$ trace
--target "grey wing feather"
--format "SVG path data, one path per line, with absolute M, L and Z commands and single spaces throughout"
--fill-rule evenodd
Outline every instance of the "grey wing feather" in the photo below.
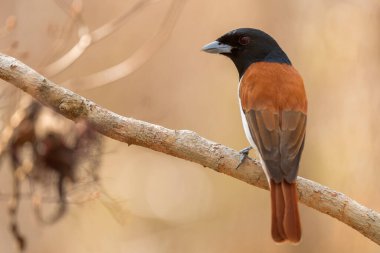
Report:
M 245 114 L 250 131 L 253 139 L 258 148 L 262 158 L 265 163 L 269 175 L 274 181 L 278 183 L 285 179 L 289 183 L 293 182 L 296 178 L 298 171 L 299 163 L 304 144 L 306 121 L 306 116 L 304 113 L 295 111 L 284 111 L 279 114 L 264 110 L 251 110 L 245 113 Z

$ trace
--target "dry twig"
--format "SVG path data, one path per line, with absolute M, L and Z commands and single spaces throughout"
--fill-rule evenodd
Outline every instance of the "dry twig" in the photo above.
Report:
M 76 78 L 64 82 L 65 85 L 69 87 L 80 87 L 80 89 L 96 88 L 112 82 L 116 81 L 129 75 L 139 68 L 153 56 L 162 46 L 169 37 L 171 32 L 174 28 L 176 21 L 180 14 L 185 4 L 186 0 L 172 0 L 171 6 L 166 15 L 157 32 L 153 35 L 151 39 L 146 42 L 129 57 L 120 63 L 101 71 L 89 75 L 84 77 Z
M 105 135 L 116 140 L 141 146 L 173 156 L 197 163 L 236 178 L 240 180 L 264 189 L 268 189 L 267 182 L 264 174 L 259 164 L 252 160 L 248 160 L 237 170 L 235 169 L 239 161 L 240 156 L 238 152 L 227 147 L 210 141 L 189 130 L 173 130 L 149 123 L 121 116 L 97 105 L 93 102 L 53 83 L 29 67 L 14 58 L 0 54 L 0 78 L 5 80 L 28 93 L 42 103 L 52 108 L 69 119 L 76 121 L 83 118 L 89 121 L 96 130 Z M 300 201 L 305 204 L 321 212 L 329 215 L 347 224 L 376 243 L 380 245 L 380 214 L 362 205 L 345 195 L 310 180 L 298 177 L 297 181 Z
M 41 61 L 39 65 L 38 69 L 42 69 L 46 66 L 51 66 L 47 64 L 53 61 L 53 59 L 57 59 L 59 55 L 63 50 L 67 44 L 67 40 L 73 32 L 76 27 L 77 34 L 80 38 L 84 33 L 88 33 L 89 29 L 87 25 L 84 22 L 82 16 L 82 7 L 83 5 L 82 0 L 75 0 L 70 4 L 63 0 L 55 0 L 55 2 L 60 9 L 70 18 L 66 21 L 60 29 L 56 26 L 49 24 L 48 29 L 48 35 L 49 35 L 55 38 L 55 40 L 52 44 L 51 48 L 46 52 Z M 57 74 L 65 69 L 57 70 Z
M 79 26 L 79 39 L 77 43 L 66 53 L 58 59 L 52 63 L 45 67 L 43 73 L 47 76 L 52 77 L 58 74 L 64 70 L 72 64 L 92 45 L 108 36 L 118 29 L 133 15 L 137 13 L 141 10 L 148 4 L 152 2 L 152 0 L 140 0 L 130 9 L 126 11 L 118 17 L 103 25 L 94 31 L 90 32 L 88 27 L 83 21 L 80 10 L 75 13 L 73 20 L 77 22 Z M 68 9 L 63 6 L 62 9 Z

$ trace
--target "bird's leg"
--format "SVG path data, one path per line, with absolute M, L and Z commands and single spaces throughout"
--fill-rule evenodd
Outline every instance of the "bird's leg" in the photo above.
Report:
M 243 149 L 239 151 L 240 154 L 240 158 L 238 166 L 236 168 L 237 170 L 240 166 L 248 156 L 249 152 L 252 148 L 251 146 L 248 147 Z

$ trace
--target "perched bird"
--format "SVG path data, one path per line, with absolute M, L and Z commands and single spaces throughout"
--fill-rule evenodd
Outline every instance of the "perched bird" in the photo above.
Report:
M 296 180 L 302 151 L 304 145 L 307 114 L 307 100 L 303 80 L 285 53 L 278 44 L 271 36 L 260 30 L 248 28 L 241 28 L 229 32 L 201 49 L 206 52 L 225 55 L 233 61 L 239 73 L 240 80 L 238 92 L 241 115 L 246 136 L 251 146 L 241 151 L 243 161 L 252 147 L 259 151 L 262 165 L 270 186 L 272 214 L 272 223 L 271 230 L 272 238 L 277 242 L 289 241 L 295 243 L 300 241 L 301 235 L 301 228 L 297 200 Z

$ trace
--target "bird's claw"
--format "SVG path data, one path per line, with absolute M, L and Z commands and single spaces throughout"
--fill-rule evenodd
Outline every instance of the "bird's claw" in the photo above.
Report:
M 240 158 L 238 166 L 236 168 L 237 170 L 240 166 L 248 156 L 249 152 L 252 148 L 250 145 L 249 147 L 245 148 L 238 152 L 240 153 Z

